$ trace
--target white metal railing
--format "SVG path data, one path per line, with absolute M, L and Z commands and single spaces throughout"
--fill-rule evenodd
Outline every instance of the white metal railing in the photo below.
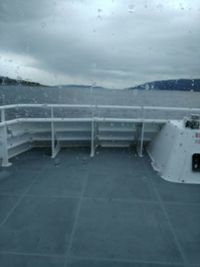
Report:
M 50 109 L 51 111 L 51 115 L 50 119 L 54 119 L 54 110 L 60 108 L 73 109 L 71 108 L 87 109 L 92 111 L 93 109 L 100 110 L 106 109 L 113 110 L 137 110 L 142 111 L 142 118 L 146 117 L 145 116 L 145 111 L 176 111 L 181 112 L 179 111 L 191 113 L 194 112 L 200 112 L 200 108 L 191 108 L 173 107 L 169 107 L 149 106 L 133 106 L 113 105 L 100 105 L 80 104 L 13 104 L 11 105 L 4 105 L 0 106 L 1 115 L 1 119 L 0 126 L 4 125 L 4 124 L 9 122 L 9 121 L 6 120 L 5 113 L 6 110 L 14 109 L 33 108 L 39 108 Z M 14 123 L 14 120 L 11 120 L 10 119 L 10 123 Z M 79 118 L 80 120 L 85 119 L 83 118 Z M 17 118 L 16 123 L 18 120 Z M 44 118 L 47 119 L 49 118 Z
M 142 124 L 141 130 L 139 154 L 142 155 L 143 147 L 144 135 L 144 131 L 145 123 L 165 123 L 169 120 L 165 119 L 151 119 L 145 118 L 145 112 L 148 111 L 170 111 L 174 112 L 174 111 L 191 113 L 196 112 L 200 112 L 200 108 L 193 108 L 171 107 L 145 106 L 131 106 L 109 105 L 95 105 L 65 104 L 14 104 L 10 105 L 6 105 L 0 106 L 1 118 L 0 126 L 2 143 L 3 161 L 3 166 L 8 166 L 10 165 L 9 161 L 7 139 L 7 126 L 21 122 L 47 122 L 51 123 L 51 139 L 52 157 L 55 157 L 59 149 L 55 145 L 55 131 L 54 122 L 87 122 L 91 123 L 91 156 L 95 155 L 94 154 L 95 147 L 94 143 L 95 135 L 94 133 L 95 123 L 102 122 L 119 122 L 123 123 L 127 122 L 140 123 Z M 17 118 L 6 120 L 6 111 L 14 109 L 23 109 L 26 108 L 42 108 L 50 110 L 50 117 L 35 118 L 31 117 L 21 118 Z M 94 110 L 102 110 L 106 109 L 111 110 L 138 110 L 142 112 L 141 118 L 130 118 L 104 117 L 94 116 Z M 91 111 L 91 116 L 87 117 L 88 118 L 82 117 L 75 118 L 71 117 L 54 117 L 54 111 L 59 108 L 74 109 L 86 109 Z
M 4 105 L 0 106 L 0 110 L 4 109 L 4 110 L 8 109 L 23 108 L 67 108 L 90 108 L 109 109 L 130 109 L 134 110 L 138 109 L 139 110 L 158 110 L 177 111 L 191 111 L 200 112 L 200 108 L 192 108 L 174 107 L 170 107 L 150 106 L 135 106 L 115 105 L 101 105 L 83 104 L 13 104 L 9 105 Z

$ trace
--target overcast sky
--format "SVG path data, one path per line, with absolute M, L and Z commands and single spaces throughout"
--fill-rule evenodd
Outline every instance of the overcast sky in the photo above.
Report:
M 149 81 L 165 79 L 190 78 L 200 78 L 200 0 L 194 0 L 98 0 L 0 0 L 0 76 L 20 77 L 24 79 L 28 79 L 46 84 L 94 84 L 114 88 L 122 88 L 135 85 Z

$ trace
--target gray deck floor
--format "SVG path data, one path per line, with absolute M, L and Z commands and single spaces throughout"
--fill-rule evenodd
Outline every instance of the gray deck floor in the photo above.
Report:
M 13 160 L 13 167 L 0 170 L 0 266 L 5 267 L 103 267 L 124 267 L 137 266 L 141 267 L 190 266 L 200 266 L 200 186 L 195 185 L 173 184 L 163 180 L 152 170 L 148 156 L 139 158 L 133 149 L 99 149 L 95 157 L 91 160 L 88 149 L 68 149 L 62 150 L 54 161 L 44 151 L 36 150 L 28 152 Z

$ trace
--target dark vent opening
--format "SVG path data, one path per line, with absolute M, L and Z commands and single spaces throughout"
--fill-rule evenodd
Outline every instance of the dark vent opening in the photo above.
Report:
M 194 155 L 193 153 L 192 160 L 192 170 L 196 172 L 200 172 L 200 154 L 195 153 Z

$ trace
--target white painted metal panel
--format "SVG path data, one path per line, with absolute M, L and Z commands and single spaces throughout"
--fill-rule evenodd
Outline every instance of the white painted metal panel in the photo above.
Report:
M 166 180 L 173 182 L 200 183 L 200 173 L 192 171 L 192 155 L 196 153 L 200 154 L 200 137 L 200 130 L 194 129 L 185 128 L 183 121 L 171 121 L 165 125 L 155 138 L 149 145 L 148 150 L 150 156 L 152 160 L 152 167 L 159 172 L 160 176 Z

